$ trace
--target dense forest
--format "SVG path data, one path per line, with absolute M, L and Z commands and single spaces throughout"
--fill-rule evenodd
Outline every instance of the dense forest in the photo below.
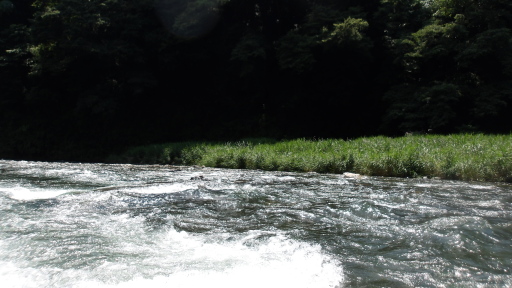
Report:
M 352 138 L 379 134 L 393 136 L 402 135 L 407 131 L 433 131 L 439 134 L 465 132 L 510 133 L 512 129 L 512 1 L 506 0 L 132 0 L 0 0 L 0 158 L 91 161 L 98 161 L 111 152 L 131 146 L 162 142 L 192 140 L 228 140 L 248 137 L 297 138 Z

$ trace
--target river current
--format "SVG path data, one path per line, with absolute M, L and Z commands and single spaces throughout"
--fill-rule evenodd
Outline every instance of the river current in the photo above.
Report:
M 512 287 L 512 185 L 496 183 L 476 183 L 427 179 L 399 179 L 375 177 L 348 177 L 340 175 L 233 170 L 191 167 L 0 161 L 0 287 L 29 287 L 295 287 Z

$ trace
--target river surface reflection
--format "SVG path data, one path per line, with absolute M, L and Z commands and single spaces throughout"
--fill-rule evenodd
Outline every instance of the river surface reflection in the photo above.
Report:
M 336 175 L 217 169 L 194 167 L 150 166 L 0 161 L 0 280 L 3 287 L 140 287 L 145 284 L 154 287 L 452 287 L 512 287 L 512 186 L 507 184 L 370 177 L 352 178 Z

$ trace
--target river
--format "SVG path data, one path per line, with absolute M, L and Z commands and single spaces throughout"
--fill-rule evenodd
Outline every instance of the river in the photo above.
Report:
M 293 287 L 512 287 L 512 185 L 496 183 L 480 183 L 426 179 L 400 179 L 376 177 L 346 178 L 342 175 L 234 170 L 192 167 L 0 161 L 0 285 L 7 288 L 30 287 Z

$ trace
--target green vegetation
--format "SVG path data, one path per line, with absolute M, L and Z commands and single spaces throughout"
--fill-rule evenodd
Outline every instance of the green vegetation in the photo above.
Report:
M 121 156 L 111 157 L 110 161 L 137 163 L 199 165 L 210 167 L 247 169 L 259 169 L 273 171 L 287 171 L 329 173 L 339 173 L 350 172 L 374 176 L 407 177 L 435 177 L 460 180 L 512 182 L 512 135 L 459 134 L 446 136 L 434 135 L 423 135 L 392 138 L 379 136 L 349 140 L 310 140 L 302 139 L 276 142 L 268 139 L 252 139 L 231 143 L 201 143 L 193 142 L 143 146 L 130 149 Z
M 315 138 L 342 139 L 381 135 L 396 137 L 410 131 L 433 131 L 438 134 L 477 133 L 504 134 L 512 132 L 512 0 L 145 0 L 0 0 L 0 157 L 9 159 L 99 161 L 107 155 L 135 146 L 156 143 L 191 141 L 224 141 L 249 137 L 264 137 L 280 139 Z

